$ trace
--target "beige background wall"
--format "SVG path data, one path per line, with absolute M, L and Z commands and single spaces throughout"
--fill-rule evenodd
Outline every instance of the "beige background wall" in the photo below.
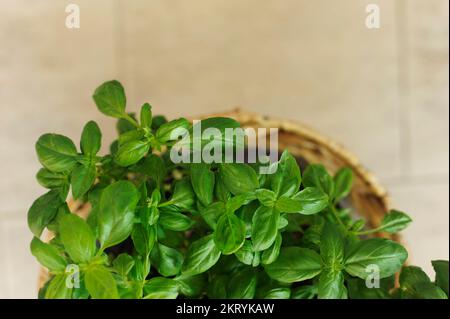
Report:
M 128 94 L 129 108 L 135 110 L 146 100 L 152 104 L 156 113 L 164 113 L 171 117 L 226 110 L 237 104 L 248 110 L 306 123 L 343 144 L 357 155 L 365 165 L 375 173 L 391 193 L 395 206 L 410 213 L 416 222 L 404 233 L 414 262 L 430 272 L 429 259 L 448 259 L 449 244 L 448 35 L 448 0 L 286 0 L 282 1 L 234 0 L 197 1 L 167 0 L 140 1 L 136 0 L 1 0 L 0 5 L 0 240 L 0 298 L 36 297 L 37 263 L 27 250 L 31 236 L 26 225 L 26 212 L 32 201 L 44 191 L 33 178 L 39 166 L 34 151 L 34 142 L 41 133 L 58 132 L 77 140 L 85 122 L 94 118 L 104 129 L 104 141 L 112 141 L 114 123 L 97 112 L 91 99 L 92 92 L 103 81 L 117 77 L 124 85 Z M 379 4 L 381 11 L 381 28 L 369 30 L 364 25 L 367 3 Z M 79 4 L 81 12 L 81 29 L 65 28 L 65 6 L 70 3 Z

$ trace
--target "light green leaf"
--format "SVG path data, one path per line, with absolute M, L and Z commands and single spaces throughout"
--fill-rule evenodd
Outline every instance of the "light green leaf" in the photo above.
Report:
M 189 129 L 190 125 L 190 124 L 187 120 L 183 118 L 178 118 L 180 119 L 173 120 L 168 122 L 161 125 L 156 132 L 156 139 L 161 143 L 165 143 L 172 140 L 176 139 L 185 132 L 184 131 Z
M 209 235 L 204 237 L 193 242 L 190 246 L 186 255 L 184 263 L 182 269 L 182 274 L 189 276 L 197 275 L 206 271 L 216 264 L 220 257 L 221 253 L 219 249 L 215 245 L 213 235 Z
M 258 178 L 256 173 L 251 166 L 241 163 L 229 163 L 225 164 L 220 164 L 220 172 L 222 180 L 227 189 L 233 194 L 236 195 L 243 193 L 251 192 L 260 186 L 259 185 Z
M 261 263 L 265 265 L 271 264 L 272 263 L 277 259 L 279 255 L 282 242 L 282 237 L 280 233 L 278 233 L 274 242 L 269 248 L 263 251 L 261 258 Z
M 289 288 L 276 288 L 269 290 L 264 297 L 264 299 L 289 299 L 291 294 L 291 289 Z
M 178 295 L 179 285 L 175 280 L 162 277 L 155 277 L 146 282 L 144 286 L 144 299 L 176 299 Z
M 232 214 L 224 214 L 218 220 L 214 234 L 214 239 L 216 246 L 223 254 L 228 255 L 233 253 L 237 251 L 243 245 L 245 238 L 245 225 L 243 221 L 239 219 L 236 215 Z
M 194 225 L 194 221 L 192 220 L 187 216 L 181 213 L 170 211 L 163 211 L 160 213 L 159 220 L 159 225 L 167 229 L 175 231 L 185 231 L 189 229 Z
M 319 189 L 314 187 L 307 187 L 296 194 L 292 197 L 294 200 L 298 200 L 302 208 L 297 212 L 304 215 L 308 215 L 315 214 L 320 212 L 326 208 L 328 204 L 328 195 Z
M 303 185 L 306 187 L 315 187 L 317 188 L 329 196 L 333 196 L 334 192 L 334 183 L 332 177 L 328 173 L 323 165 L 319 164 L 309 164 L 305 170 L 303 176 Z
M 135 263 L 134 258 L 129 255 L 126 253 L 122 253 L 114 259 L 113 263 L 113 267 L 116 272 L 122 277 L 126 277 L 133 267 Z
M 133 241 L 134 247 L 138 253 L 142 256 L 148 256 L 154 245 L 156 241 L 156 232 L 155 227 L 148 225 L 139 224 L 135 224 L 132 232 L 131 237 Z
M 302 178 L 301 176 L 300 169 L 294 157 L 285 149 L 277 165 L 277 169 L 275 173 L 270 177 L 271 181 L 271 188 L 275 193 L 278 197 L 283 195 L 290 196 L 297 192 L 299 189 Z
M 323 260 L 326 265 L 334 269 L 339 271 L 343 268 L 344 252 L 344 239 L 342 235 L 336 225 L 330 222 L 326 222 L 322 232 L 320 246 L 320 253 Z M 335 277 L 338 275 L 330 273 L 332 274 L 323 275 L 330 280 L 330 277 Z
M 375 265 L 379 268 L 380 274 L 380 278 L 386 278 L 398 272 L 407 258 L 408 254 L 404 247 L 397 243 L 390 240 L 378 238 L 363 240 L 352 245 L 346 254 L 344 263 L 345 265 L 345 269 L 350 275 L 365 279 L 370 272 L 366 271 L 368 266 Z
M 344 276 L 342 271 L 335 270 L 330 268 L 326 268 L 321 274 L 319 278 L 318 291 L 318 299 L 346 299 L 348 298 L 347 294 L 347 290 L 344 285 Z
M 38 237 L 34 237 L 30 245 L 30 249 L 32 254 L 36 257 L 40 264 L 47 268 L 51 271 L 64 271 L 67 264 L 66 260 L 60 255 L 57 249 L 53 246 L 49 244 L 43 243 Z
M 85 281 L 86 287 L 90 294 L 93 299 L 115 299 L 119 298 L 119 295 L 116 282 L 113 276 L 108 269 L 101 265 L 92 265 L 86 270 L 85 277 Z
M 96 241 L 93 233 L 89 225 L 81 218 L 74 214 L 68 214 L 61 217 L 59 224 L 59 232 L 62 244 L 64 245 L 65 250 L 74 262 L 78 263 L 85 263 L 90 261 L 96 252 Z
M 270 247 L 274 242 L 276 238 L 278 229 L 279 212 L 273 208 L 268 207 L 264 206 L 260 206 L 255 212 L 252 219 L 252 231 L 251 235 L 253 246 L 254 251 L 261 251 L 266 249 Z
M 71 299 L 72 293 L 72 288 L 67 287 L 66 281 L 68 277 L 64 274 L 58 274 L 51 279 L 45 293 L 45 299 Z
M 402 212 L 394 210 L 392 210 L 386 215 L 385 215 L 383 219 L 379 228 L 378 229 L 385 232 L 391 233 L 395 233 L 400 231 L 406 228 L 412 221 L 412 219 L 406 214 Z
M 152 122 L 152 113 L 150 104 L 146 103 L 142 105 L 140 114 L 140 118 L 141 126 L 144 127 L 151 128 Z
M 151 252 L 151 259 L 152 263 L 157 269 L 160 274 L 166 277 L 172 276 L 176 275 L 180 273 L 184 258 L 182 254 L 178 250 L 158 243 Z
M 255 191 L 256 197 L 262 205 L 269 207 L 273 207 L 275 204 L 276 199 L 276 195 L 273 191 L 266 189 L 258 189 Z

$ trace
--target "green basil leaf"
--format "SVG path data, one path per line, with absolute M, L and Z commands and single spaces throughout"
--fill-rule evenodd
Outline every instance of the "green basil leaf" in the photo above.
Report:
M 326 222 L 322 232 L 321 238 L 320 249 L 320 253 L 323 260 L 326 265 L 334 269 L 338 268 L 339 272 L 343 268 L 344 252 L 344 238 L 335 224 L 328 222 Z M 331 277 L 336 277 L 339 275 L 331 273 L 323 276 L 329 280 L 331 280 Z M 319 288 L 319 297 L 320 295 L 320 286 Z
M 171 199 L 171 202 L 178 207 L 182 209 L 191 209 L 195 201 L 195 197 L 191 184 L 186 180 L 181 180 L 175 184 L 175 187 L 174 192 Z
M 150 148 L 150 144 L 146 141 L 134 140 L 119 146 L 118 152 L 115 155 L 115 162 L 119 165 L 123 167 L 129 166 L 136 163 L 146 155 Z
M 98 215 L 99 225 L 99 239 L 103 249 L 116 245 L 126 239 L 131 233 L 133 226 L 136 206 L 139 200 L 139 193 L 135 186 L 131 182 L 125 181 L 119 181 L 110 185 L 103 190 L 100 198 Z
M 289 288 L 276 288 L 269 290 L 264 297 L 264 299 L 289 299 L 291 294 L 291 289 Z
M 394 210 L 392 210 L 386 215 L 385 215 L 383 219 L 379 228 L 378 229 L 385 232 L 391 233 L 395 233 L 400 231 L 406 228 L 412 221 L 412 219 L 406 214 L 402 212 Z
M 275 173 L 271 176 L 271 189 L 275 192 L 278 197 L 282 195 L 290 196 L 297 192 L 299 189 L 302 178 L 297 162 L 293 156 L 285 149 L 277 165 L 277 169 Z
M 347 294 L 347 290 L 344 285 L 344 276 L 342 271 L 329 268 L 325 268 L 320 275 L 319 279 L 318 290 L 318 299 L 346 299 L 348 298 Z
M 133 130 L 127 131 L 121 134 L 118 139 L 118 144 L 119 148 L 124 145 L 130 142 L 142 140 L 143 139 L 145 135 L 144 130 L 140 129 L 136 129 L 134 128 Z
M 200 297 L 206 285 L 206 280 L 204 275 L 188 276 L 182 275 L 175 278 L 174 279 L 178 284 L 180 293 L 185 296 L 190 297 Z
M 34 237 L 31 242 L 30 247 L 31 253 L 36 257 L 40 264 L 47 268 L 51 271 L 64 271 L 66 267 L 67 263 L 65 259 L 60 255 L 57 249 L 53 246 L 49 244 L 43 243 L 38 237 Z
M 427 283 L 431 284 L 431 280 L 427 275 L 420 267 L 412 266 L 403 267 L 403 268 L 400 274 L 399 281 L 401 289 L 401 296 L 411 298 L 418 297 L 421 292 L 417 290 L 421 283 Z
M 190 165 L 191 171 L 191 180 L 194 192 L 202 204 L 206 206 L 212 203 L 214 189 L 215 175 L 210 169 L 209 165 L 202 163 L 195 163 Z
M 232 197 L 227 200 L 225 204 L 226 210 L 229 214 L 234 212 L 244 205 L 248 204 L 252 201 L 256 199 L 256 197 L 254 193 L 250 192 L 251 193 L 242 193 L 238 195 Z
M 228 255 L 233 253 L 237 251 L 243 245 L 245 238 L 245 225 L 243 221 L 239 219 L 236 215 L 232 214 L 224 214 L 218 220 L 214 234 L 214 239 L 216 246 L 223 254 Z
M 234 273 L 231 277 L 228 283 L 227 288 L 227 297 L 230 299 L 251 299 L 254 297 L 256 289 L 257 279 L 255 271 L 251 268 L 246 268 Z
M 62 187 L 68 183 L 68 179 L 66 174 L 61 173 L 53 172 L 45 168 L 41 168 L 38 172 L 36 176 L 37 179 L 40 185 L 44 187 L 49 189 L 53 189 Z
M 165 143 L 169 141 L 177 139 L 184 131 L 189 129 L 190 125 L 190 124 L 187 120 L 183 118 L 178 118 L 180 119 L 173 120 L 163 124 L 157 129 L 155 136 L 157 140 L 161 143 Z
M 320 212 L 326 208 L 328 204 L 328 196 L 324 192 L 317 188 L 313 187 L 307 187 L 296 194 L 292 197 L 294 200 L 298 200 L 302 208 L 297 212 L 304 215 L 308 215 L 315 214 Z
M 266 249 L 270 247 L 274 242 L 276 238 L 278 229 L 279 212 L 273 208 L 268 207 L 264 206 L 260 206 L 255 212 L 252 219 L 252 232 L 251 236 L 253 245 L 253 249 L 256 251 L 261 251 Z
M 82 132 L 80 145 L 82 153 L 91 156 L 95 156 L 100 149 L 101 145 L 101 137 L 102 137 L 100 129 L 95 121 L 89 121 L 85 126 Z
M 81 218 L 73 214 L 67 214 L 62 217 L 59 223 L 59 230 L 61 241 L 64 246 L 65 250 L 74 261 L 78 263 L 85 263 L 90 261 L 96 252 L 96 240 L 90 226 Z
M 116 128 L 119 135 L 121 135 L 127 132 L 136 130 L 136 126 L 131 123 L 128 119 L 122 118 L 118 118 L 116 125 Z M 135 113 L 127 113 L 127 114 L 132 120 L 136 121 L 136 118 Z
M 291 294 L 291 299 L 312 299 L 317 295 L 318 291 L 317 286 L 313 285 L 304 285 L 306 286 L 302 286 L 294 288 Z
M 209 235 L 204 237 L 193 242 L 190 246 L 186 255 L 184 263 L 182 269 L 182 274 L 189 276 L 200 274 L 206 271 L 216 264 L 220 257 L 221 253 L 219 249 L 215 245 L 213 235 Z
M 273 191 L 266 189 L 257 189 L 255 192 L 256 197 L 262 205 L 269 207 L 273 207 L 275 204 L 276 199 L 276 195 Z
M 152 118 L 152 123 L 151 128 L 155 131 L 165 123 L 167 123 L 168 122 L 165 116 L 159 115 L 157 115 Z
M 218 200 L 226 203 L 231 196 L 231 194 L 226 187 L 221 177 L 220 172 L 217 172 L 215 175 L 215 184 L 214 193 Z
M 78 164 L 72 172 L 71 177 L 72 193 L 75 200 L 81 197 L 86 193 L 87 193 L 94 183 L 96 176 L 96 169 L 95 164 L 91 164 L 87 166 L 80 164 Z
M 227 189 L 233 194 L 236 195 L 243 193 L 251 192 L 260 186 L 259 185 L 258 178 L 256 173 L 251 166 L 246 164 L 236 163 L 229 163 L 225 164 L 220 164 L 220 172 L 222 180 Z
M 65 172 L 71 170 L 77 162 L 76 160 L 77 152 L 75 144 L 69 138 L 62 135 L 54 134 L 43 134 L 38 140 L 36 144 L 36 150 L 40 163 L 46 168 L 54 172 Z
M 435 283 L 443 290 L 444 290 L 448 297 L 449 293 L 449 263 L 448 261 L 440 260 L 435 260 L 431 262 L 436 274 L 435 281 Z
M 336 203 L 338 202 L 342 199 L 346 197 L 350 193 L 352 185 L 353 180 L 353 176 L 351 168 L 345 167 L 339 170 L 335 175 L 333 179 L 334 183 L 334 192 L 332 197 L 335 204 Z
M 155 277 L 146 282 L 144 286 L 144 299 L 177 299 L 179 287 L 178 284 L 175 280 L 161 277 Z
M 135 224 L 132 232 L 131 237 L 133 241 L 134 247 L 138 253 L 142 256 L 148 256 L 154 245 L 156 241 L 156 232 L 155 227 L 148 225 L 139 224 Z
M 322 270 L 322 261 L 320 255 L 308 248 L 291 247 L 281 248 L 280 254 L 277 260 L 270 264 L 265 266 L 266 273 L 273 279 L 283 282 L 288 283 L 302 281 L 316 277 Z
M 85 273 L 85 281 L 86 287 L 90 294 L 93 299 L 118 299 L 119 295 L 116 282 L 113 276 L 108 269 L 101 265 L 94 265 L 89 267 L 88 267 Z
M 229 276 L 227 275 L 216 275 L 211 282 L 208 287 L 208 291 L 207 292 L 208 298 L 215 299 L 226 299 L 227 297 L 227 285 L 229 281 Z
M 44 228 L 47 227 L 56 215 L 59 207 L 64 202 L 61 198 L 58 190 L 51 190 L 37 199 L 36 199 L 28 211 L 28 225 L 33 234 L 39 238 Z
M 417 284 L 416 283 L 415 290 L 416 293 L 412 295 L 408 295 L 404 293 L 402 294 L 402 298 L 407 298 L 407 299 L 411 298 L 416 299 L 448 299 L 448 297 L 444 291 L 439 287 L 432 283 L 421 282 Z
M 225 204 L 222 202 L 213 202 L 213 203 L 206 207 L 200 210 L 200 213 L 202 217 L 205 221 L 213 230 L 216 229 L 217 222 L 222 215 L 225 214 Z
M 150 104 L 146 103 L 142 105 L 140 114 L 140 118 L 141 126 L 144 127 L 151 128 L 152 122 L 152 113 Z
M 351 275 L 365 280 L 369 273 L 365 271 L 369 265 L 375 265 L 379 267 L 380 274 L 380 278 L 385 278 L 390 276 L 399 271 L 401 267 L 407 258 L 408 254 L 404 247 L 390 240 L 378 238 L 372 238 L 374 239 L 363 240 L 352 245 L 346 254 L 344 263 L 345 265 L 345 270 Z
M 333 196 L 334 192 L 334 183 L 332 177 L 328 173 L 323 165 L 319 164 L 309 164 L 305 170 L 303 176 L 303 185 L 306 187 L 315 187 L 317 188 L 329 196 Z
M 58 274 L 51 279 L 45 293 L 45 299 L 71 299 L 72 293 L 72 288 L 69 288 L 66 283 L 67 277 L 65 274 Z
M 113 262 L 113 267 L 116 272 L 122 277 L 126 277 L 133 267 L 135 263 L 134 258 L 129 255 L 126 253 L 122 253 L 115 258 Z
M 158 243 L 151 251 L 151 259 L 152 263 L 157 269 L 160 274 L 166 277 L 177 275 L 181 270 L 184 258 L 182 254 L 178 250 Z
M 142 164 L 140 172 L 141 172 L 149 176 L 156 181 L 157 185 L 161 184 L 164 180 L 166 176 L 167 171 L 164 162 L 161 158 L 161 157 L 154 154 L 149 154 L 145 158 Z
M 189 229 L 194 225 L 194 221 L 185 215 L 181 213 L 169 211 L 162 211 L 159 217 L 159 225 L 167 229 L 175 231 L 185 231 Z
M 348 290 L 348 295 L 350 299 L 390 299 L 391 297 L 389 293 L 389 289 L 386 289 L 383 285 L 383 278 L 380 282 L 380 287 L 378 288 L 372 287 L 374 288 L 368 288 L 365 281 L 359 278 L 346 278 L 346 282 Z
M 272 263 L 277 259 L 279 255 L 282 242 L 282 237 L 280 233 L 278 233 L 274 242 L 269 248 L 263 251 L 261 258 L 261 263 L 265 265 L 271 264 Z
M 281 212 L 288 213 L 296 213 L 302 210 L 302 205 L 300 201 L 283 195 L 277 199 L 275 206 L 275 208 Z
M 93 97 L 99 111 L 108 116 L 119 118 L 123 117 L 126 113 L 125 112 L 126 102 L 126 98 L 123 86 L 118 81 L 114 80 L 104 83 L 95 90 Z
M 255 252 L 254 253 L 252 244 L 250 240 L 245 240 L 244 244 L 242 246 L 239 250 L 235 252 L 235 255 L 238 260 L 244 264 L 255 267 L 259 265 L 260 259 L 260 254 L 259 252 Z

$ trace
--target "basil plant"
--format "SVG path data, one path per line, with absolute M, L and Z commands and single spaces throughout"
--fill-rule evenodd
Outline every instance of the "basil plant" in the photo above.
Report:
M 352 218 L 351 211 L 341 203 L 351 191 L 352 171 L 344 167 L 332 177 L 321 164 L 308 164 L 302 173 L 296 160 L 287 150 L 280 155 L 274 174 L 259 174 L 258 163 L 172 163 L 169 151 L 181 140 L 172 134 L 176 130 L 193 131 L 193 125 L 184 118 L 168 121 L 162 116 L 153 116 L 151 106 L 147 103 L 142 106 L 138 116 L 126 112 L 126 97 L 122 85 L 116 81 L 109 81 L 97 88 L 93 96 L 99 112 L 117 119 L 118 138 L 110 145 L 110 154 L 100 155 L 102 135 L 97 124 L 92 120 L 84 126 L 78 148 L 70 138 L 57 134 L 44 134 L 36 142 L 36 151 L 42 167 L 37 174 L 37 181 L 49 191 L 35 200 L 28 212 L 28 225 L 34 236 L 31 243 L 31 252 L 49 273 L 49 279 L 39 291 L 39 298 L 282 298 L 302 299 L 321 298 L 448 298 L 448 261 L 437 260 L 432 262 L 437 277 L 432 281 L 419 267 L 404 266 L 408 253 L 401 244 L 387 239 L 370 237 L 375 233 L 395 233 L 404 229 L 412 220 L 405 213 L 393 210 L 386 215 L 377 229 L 366 229 L 364 220 Z M 213 128 L 220 130 L 239 127 L 239 123 L 230 118 L 210 118 L 202 121 L 202 129 Z M 69 195 L 90 211 L 87 220 L 70 211 L 66 201 Z M 51 240 L 41 240 L 51 234 Z M 223 144 L 231 141 L 219 140 Z

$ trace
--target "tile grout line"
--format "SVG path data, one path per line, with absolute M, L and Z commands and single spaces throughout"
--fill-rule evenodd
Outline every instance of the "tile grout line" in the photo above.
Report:
M 395 4 L 396 30 L 397 44 L 397 55 L 398 77 L 397 81 L 398 91 L 398 103 L 397 112 L 399 128 L 399 157 L 401 162 L 400 171 L 402 176 L 407 176 L 411 174 L 412 168 L 411 155 L 412 157 L 411 144 L 411 131 L 409 111 L 407 105 L 410 96 L 409 87 L 408 56 L 407 58 L 408 51 L 407 47 L 408 43 L 407 38 L 407 29 L 408 19 L 406 9 L 407 11 L 407 3 L 403 0 L 397 0 Z

